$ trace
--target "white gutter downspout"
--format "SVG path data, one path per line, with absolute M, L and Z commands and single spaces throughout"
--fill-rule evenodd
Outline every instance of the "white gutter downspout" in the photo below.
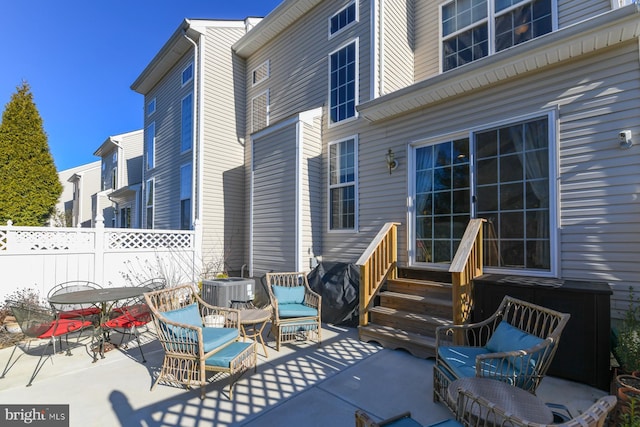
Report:
M 194 78 L 193 111 L 192 136 L 193 140 L 192 159 L 192 210 L 194 217 L 193 222 L 195 223 L 201 219 L 202 213 L 202 202 L 200 199 L 202 191 L 202 177 L 203 155 L 202 157 L 203 148 L 200 142 L 200 132 L 198 132 L 198 126 L 201 121 L 199 104 L 201 97 L 202 84 L 199 79 L 200 74 L 199 63 L 199 55 L 198 44 L 186 34 L 186 30 L 184 30 L 183 36 L 194 46 Z

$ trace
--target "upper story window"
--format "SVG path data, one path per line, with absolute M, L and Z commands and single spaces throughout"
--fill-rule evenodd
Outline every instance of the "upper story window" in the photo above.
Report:
M 146 229 L 153 229 L 154 219 L 154 198 L 155 200 L 154 191 L 155 182 L 153 178 L 146 181 L 145 192 L 145 209 Z
M 118 186 L 117 173 L 117 167 L 114 166 L 114 167 L 111 172 L 111 189 L 115 190 Z
M 182 84 L 183 86 L 193 79 L 193 74 L 194 72 L 193 67 L 193 63 L 191 63 L 183 70 L 182 75 Z
M 329 35 L 332 36 L 347 27 L 358 20 L 357 14 L 358 12 L 356 2 L 352 1 L 340 11 L 331 17 L 329 21 Z
M 151 122 L 147 127 L 144 134 L 145 142 L 145 164 L 146 170 L 154 169 L 155 165 L 155 122 Z
M 156 111 L 156 98 L 154 98 L 150 101 L 149 101 L 146 107 L 146 113 L 148 117 Z
M 255 69 L 253 70 L 252 75 L 252 85 L 256 85 L 269 78 L 270 74 L 270 61 L 267 60 Z
M 193 132 L 193 95 L 189 93 L 182 101 L 181 134 L 181 152 L 184 152 L 192 148 Z
M 443 71 L 447 71 L 518 44 L 551 32 L 553 28 L 553 21 L 552 0 L 455 0 L 442 6 L 442 51 Z
M 356 136 L 345 140 L 330 144 L 329 149 L 329 230 L 356 230 L 356 218 L 357 196 L 356 194 L 357 140 Z
M 187 164 L 180 167 L 180 228 L 183 230 L 187 230 L 191 229 L 192 220 L 191 205 L 192 183 L 192 168 L 191 164 Z
M 332 123 L 336 123 L 356 116 L 357 74 L 357 41 L 354 41 L 330 55 L 330 118 Z

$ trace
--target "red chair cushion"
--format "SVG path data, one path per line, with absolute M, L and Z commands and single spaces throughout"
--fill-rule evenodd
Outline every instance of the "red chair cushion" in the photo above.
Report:
M 96 307 L 87 307 L 89 308 L 84 308 L 72 310 L 62 311 L 57 314 L 60 319 L 71 319 L 78 318 L 87 317 L 100 314 L 100 308 Z
M 67 334 L 81 329 L 92 325 L 92 323 L 88 321 L 84 321 L 76 319 L 62 319 L 52 322 L 47 325 L 39 325 L 43 329 L 38 338 L 44 339 L 58 336 Z

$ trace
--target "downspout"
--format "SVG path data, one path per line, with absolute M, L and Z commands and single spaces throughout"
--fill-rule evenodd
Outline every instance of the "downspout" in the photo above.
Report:
M 199 55 L 198 44 L 188 36 L 185 28 L 182 35 L 194 46 L 194 75 L 193 108 L 192 139 L 193 137 L 192 147 L 192 211 L 194 216 L 193 223 L 195 223 L 201 219 L 202 207 L 202 202 L 199 197 L 202 191 L 202 153 L 203 149 L 199 139 L 200 135 L 198 131 L 198 123 L 201 121 L 199 105 L 201 84 L 199 78 Z

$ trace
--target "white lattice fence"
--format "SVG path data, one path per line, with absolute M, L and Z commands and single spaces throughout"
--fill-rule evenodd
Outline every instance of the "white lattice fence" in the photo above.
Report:
M 181 280 L 195 280 L 200 269 L 201 256 L 200 251 L 199 227 L 194 231 L 116 229 L 103 227 L 87 228 L 13 227 L 15 226 L 0 226 L 0 269 L 3 273 L 3 279 L 0 283 L 0 305 L 9 294 L 23 288 L 33 288 L 44 298 L 50 289 L 58 283 L 70 280 L 89 280 L 108 286 L 129 285 L 132 278 L 170 273 Z

